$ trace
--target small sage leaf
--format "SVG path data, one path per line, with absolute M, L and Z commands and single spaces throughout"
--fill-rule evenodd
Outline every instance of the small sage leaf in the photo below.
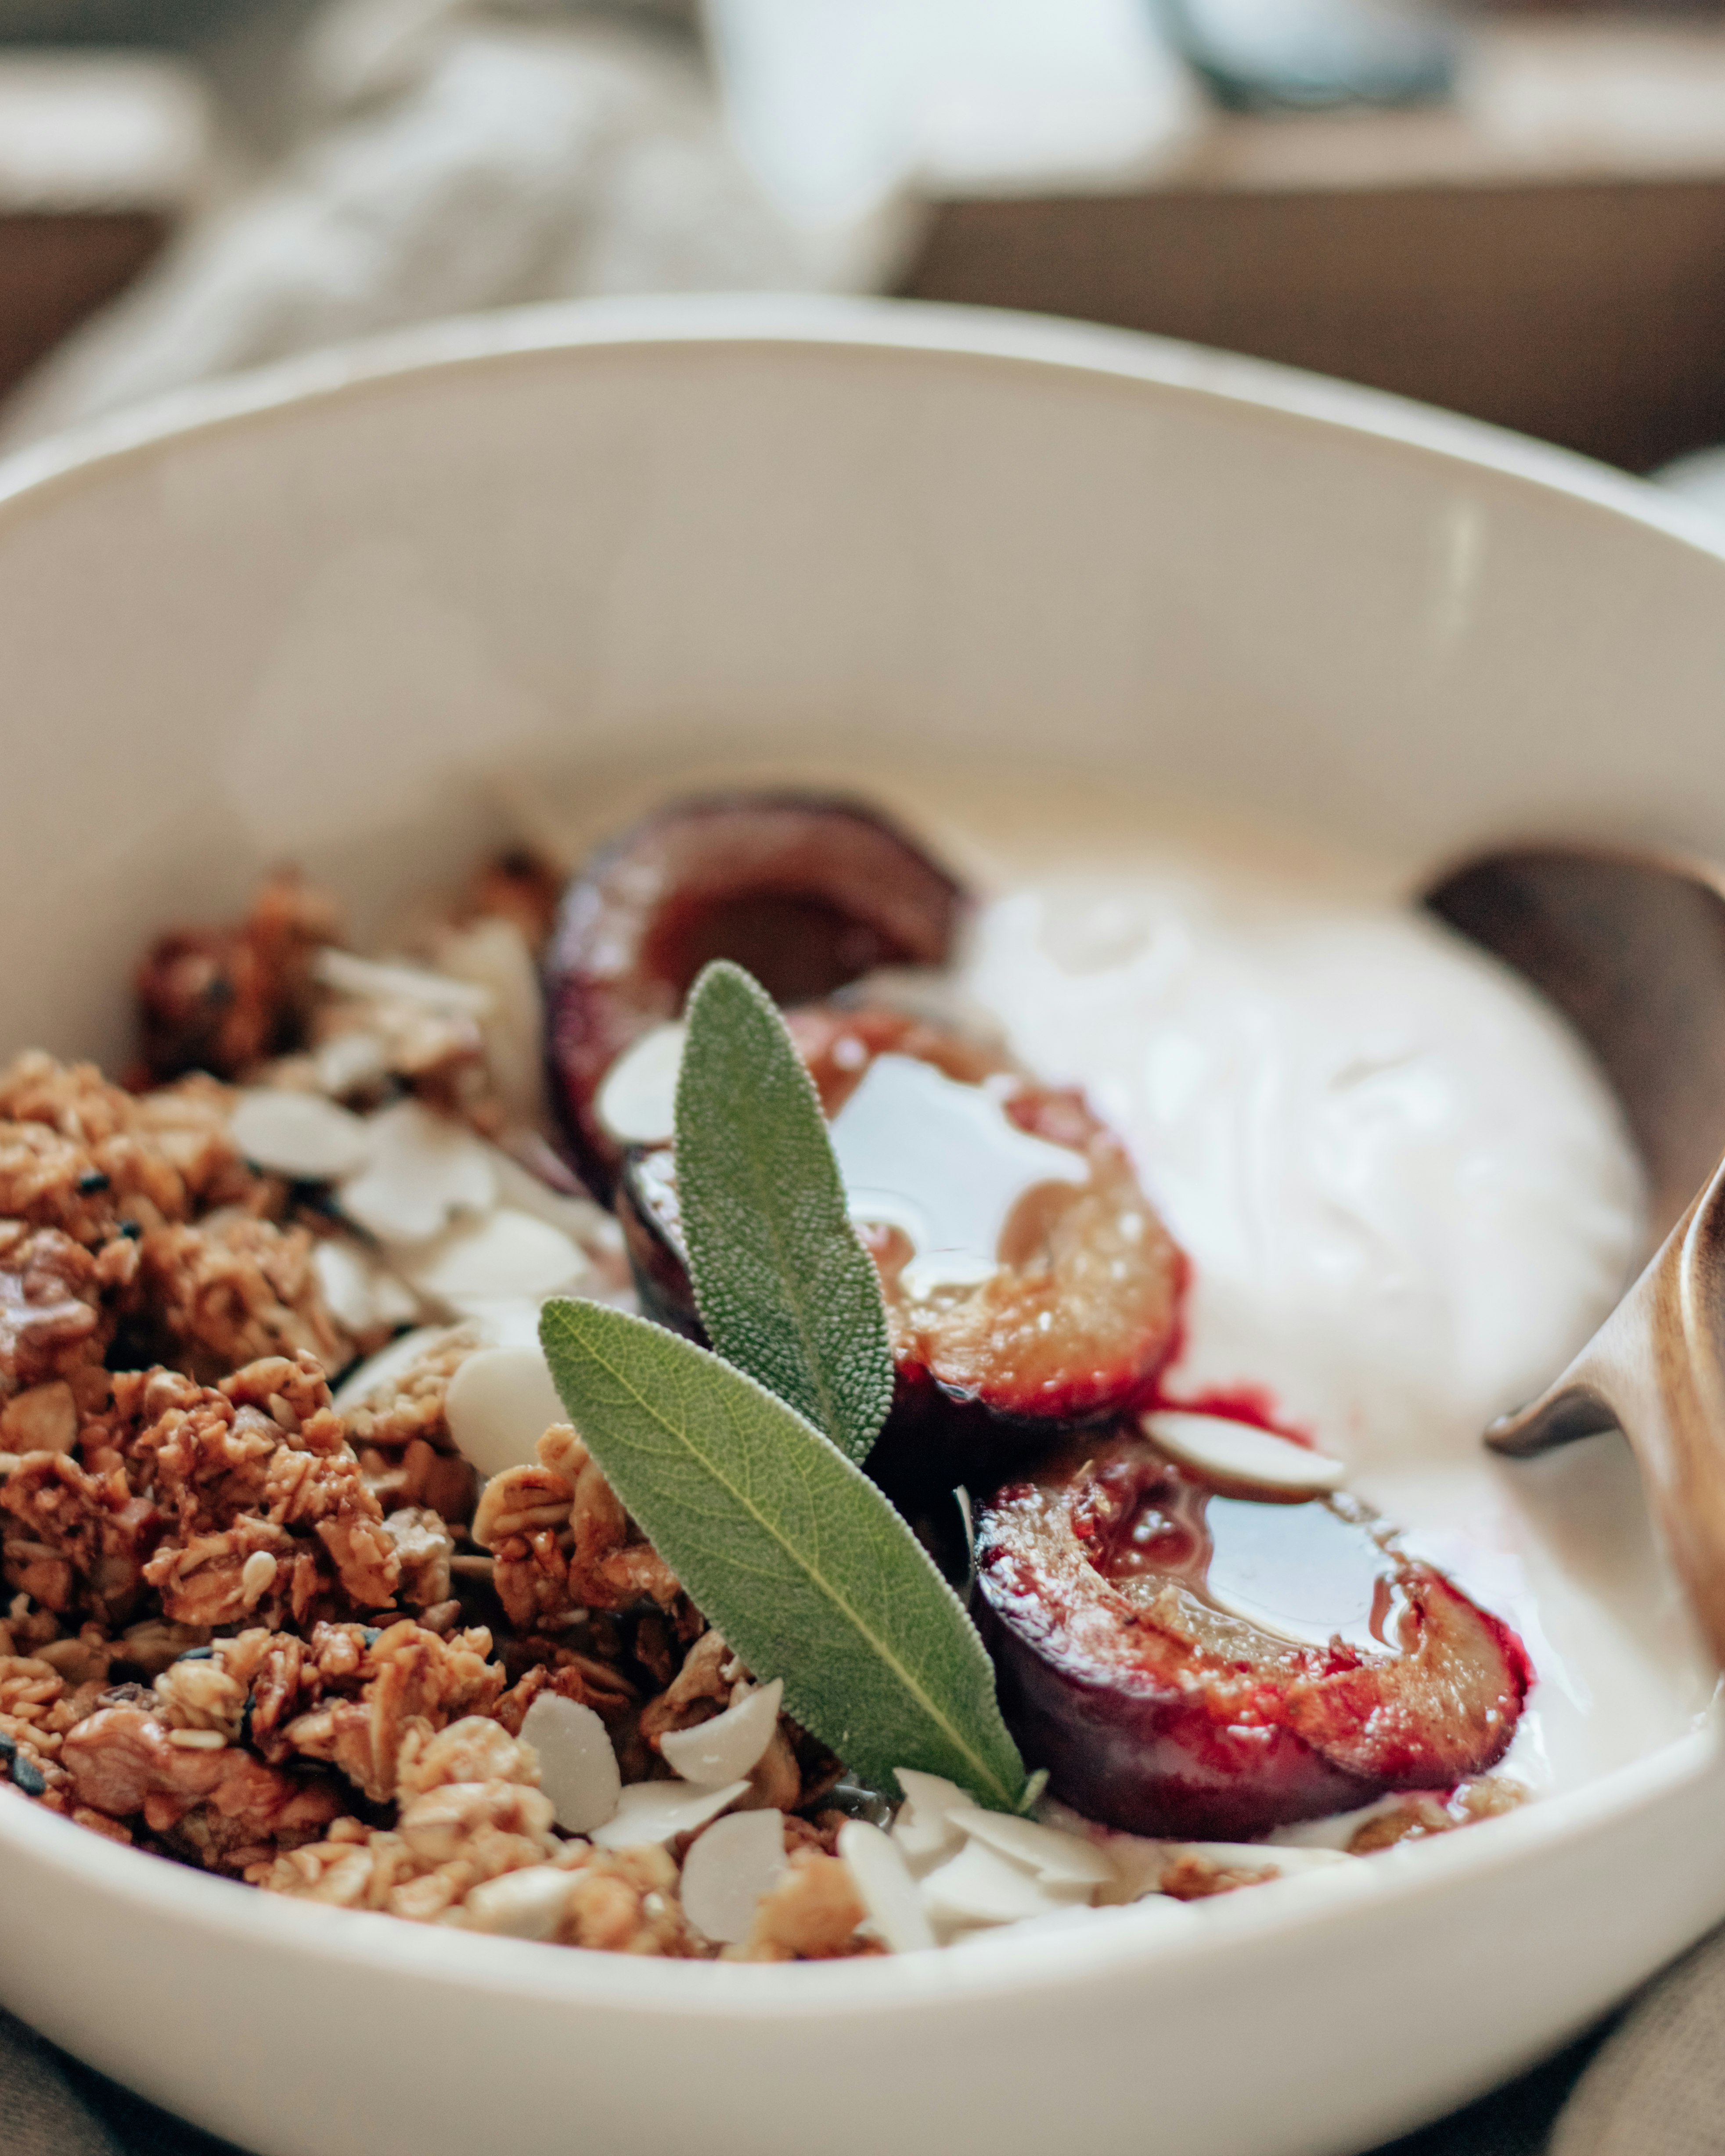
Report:
M 705 968 L 690 996 L 675 1109 L 675 1159 L 681 1222 L 699 1312 L 716 1352 L 790 1404 L 856 1463 L 867 1455 L 891 1404 L 894 1368 L 879 1276 L 855 1230 L 817 1093 L 773 1000 L 743 968 L 721 960 Z
M 988 1807 L 1011 1811 L 1021 1799 L 1025 1771 L 996 1703 L 993 1670 L 969 1618 L 900 1516 L 858 1469 L 806 1420 L 757 1382 L 683 1338 L 609 1306 L 567 1300 L 547 1302 L 541 1317 L 541 1343 L 565 1409 L 614 1489 L 701 1608 L 760 1681 L 783 1679 L 785 1709 L 870 1784 L 889 1789 L 901 1764 L 948 1777 Z

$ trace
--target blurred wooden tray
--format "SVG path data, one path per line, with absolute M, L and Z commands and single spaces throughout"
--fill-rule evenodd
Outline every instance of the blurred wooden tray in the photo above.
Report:
M 1426 399 L 1642 470 L 1689 448 L 1725 439 L 1725 33 L 1707 28 L 1548 22 L 1483 28 L 1455 107 L 1430 112 L 1217 119 L 1177 145 L 1132 192 L 942 202 L 903 290 L 918 296 L 1045 311 L 1153 331 L 1298 365 Z

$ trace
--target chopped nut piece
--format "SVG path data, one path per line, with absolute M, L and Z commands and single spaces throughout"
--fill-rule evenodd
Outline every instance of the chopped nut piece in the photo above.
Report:
M 151 1077 L 160 1081 L 195 1070 L 235 1078 L 266 1058 L 299 1045 L 313 1005 L 312 962 L 319 947 L 336 939 L 340 920 L 332 901 L 290 871 L 264 886 L 246 919 L 234 926 L 181 929 L 157 940 L 139 971 L 137 989 L 145 1058 Z
M 753 1922 L 742 1946 L 727 1951 L 739 1959 L 763 1961 L 834 1958 L 855 1953 L 863 1948 L 855 1935 L 867 1915 L 848 1867 L 840 1859 L 804 1848 L 790 1856 L 783 1878 L 757 1905 Z
M 100 1363 L 113 1332 L 113 1320 L 103 1306 L 97 1262 L 85 1248 L 54 1228 L 28 1229 L 18 1220 L 0 1221 L 0 1394 L 15 1395 L 65 1380 L 90 1365 Z M 18 1440 L 27 1434 L 31 1419 L 28 1414 L 1 1433 L 6 1450 L 23 1452 L 37 1448 Z

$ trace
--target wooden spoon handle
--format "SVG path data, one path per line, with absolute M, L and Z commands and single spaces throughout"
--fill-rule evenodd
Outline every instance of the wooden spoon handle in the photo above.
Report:
M 1652 1511 L 1715 1656 L 1725 1667 L 1725 1162 L 1722 1162 L 1622 1302 L 1558 1382 L 1527 1407 L 1493 1424 L 1486 1441 L 1499 1452 L 1524 1457 L 1615 1426 L 1623 1430 L 1640 1466 Z

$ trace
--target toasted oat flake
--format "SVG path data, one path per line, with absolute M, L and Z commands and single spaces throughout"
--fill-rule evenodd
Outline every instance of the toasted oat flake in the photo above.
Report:
M 486 1213 L 495 1201 L 495 1178 L 486 1146 L 464 1125 L 411 1099 L 400 1101 L 369 1118 L 366 1125 L 371 1144 L 370 1162 L 362 1173 L 341 1184 L 341 1208 L 357 1224 L 387 1243 L 421 1244 L 439 1235 L 457 1215 Z
M 603 1721 L 592 1708 L 547 1691 L 532 1701 L 523 1720 L 520 1736 L 538 1755 L 542 1789 L 552 1803 L 556 1824 L 567 1832 L 586 1834 L 601 1827 L 616 1814 L 622 1789 L 619 1766 Z
M 867 1822 L 852 1820 L 839 1830 L 836 1852 L 847 1864 L 857 1892 L 866 1908 L 868 1921 L 884 1945 L 896 1953 L 932 1948 L 937 1941 L 916 1881 L 901 1851 L 889 1835 Z
M 759 1902 L 781 1879 L 787 1867 L 783 1814 L 769 1810 L 748 1812 L 719 1820 L 696 1839 L 684 1861 L 680 1897 L 686 1917 L 709 1939 L 730 1944 L 748 1937 Z
M 665 1843 L 680 1835 L 697 1831 L 747 1791 L 747 1782 L 739 1779 L 715 1790 L 677 1781 L 636 1783 L 624 1789 L 615 1814 L 608 1822 L 593 1830 L 591 1838 L 596 1845 L 606 1848 L 624 1848 Z
M 395 1341 L 362 1363 L 344 1382 L 333 1396 L 332 1405 L 343 1413 L 393 1389 L 418 1363 L 450 1337 L 451 1328 L 445 1327 L 422 1327 Z
M 763 1755 L 777 1728 L 783 1693 L 782 1681 L 777 1679 L 747 1693 L 744 1698 L 713 1718 L 685 1729 L 667 1732 L 660 1740 L 660 1752 L 666 1762 L 685 1782 L 711 1788 L 748 1775 Z
M 483 1220 L 454 1228 L 402 1265 L 404 1276 L 421 1294 L 459 1310 L 493 1301 L 542 1298 L 575 1289 L 588 1273 L 588 1260 L 568 1236 L 547 1223 L 513 1209 L 501 1209 Z
M 300 1180 L 332 1181 L 358 1173 L 370 1158 L 372 1137 L 366 1121 L 318 1094 L 270 1088 L 243 1092 L 234 1111 L 230 1127 L 234 1143 L 249 1159 L 262 1168 Z
M 449 1383 L 445 1409 L 450 1434 L 463 1455 L 487 1477 L 511 1468 L 535 1463 L 536 1442 L 549 1427 L 567 1419 L 542 1352 L 536 1344 L 482 1348 L 463 1361 Z
M 485 1933 L 535 1940 L 548 1939 L 557 1929 L 575 1884 L 569 1871 L 552 1865 L 529 1866 L 480 1883 L 470 1892 L 464 1907 L 466 1928 Z

